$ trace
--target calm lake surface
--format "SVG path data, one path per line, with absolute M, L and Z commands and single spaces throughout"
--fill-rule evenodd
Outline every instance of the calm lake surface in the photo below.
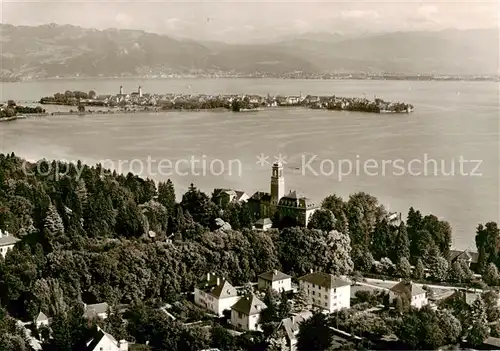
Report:
M 115 94 L 122 84 L 126 92 L 135 91 L 140 84 L 144 92 L 221 93 L 244 93 L 294 95 L 300 94 L 379 97 L 386 100 L 410 102 L 416 106 L 415 111 L 410 115 L 373 114 L 295 109 L 277 109 L 245 113 L 219 112 L 175 112 L 84 116 L 55 116 L 0 123 L 0 152 L 13 152 L 30 160 L 51 159 L 80 160 L 91 163 L 113 160 L 113 166 L 119 170 L 141 172 L 141 164 L 133 159 L 142 161 L 144 175 L 159 180 L 173 179 L 179 197 L 192 182 L 208 194 L 217 186 L 244 190 L 250 195 L 257 190 L 269 191 L 270 165 L 256 165 L 258 155 L 265 154 L 271 163 L 279 153 L 286 155 L 285 176 L 286 191 L 294 189 L 318 202 L 333 192 L 347 199 L 350 193 L 361 191 L 373 194 L 390 210 L 406 213 L 411 206 L 449 221 L 454 230 L 454 246 L 461 250 L 474 245 L 475 228 L 479 222 L 499 221 L 499 84 L 486 82 L 335 81 L 244 79 L 191 79 L 186 80 L 64 80 L 22 83 L 5 83 L 0 85 L 0 100 L 34 101 L 41 97 L 68 90 L 95 91 L 99 94 Z M 172 161 L 192 158 L 206 161 L 206 168 L 198 161 L 194 174 L 187 162 L 179 163 L 178 171 L 169 176 L 166 168 L 161 176 L 158 161 L 163 159 Z M 351 174 L 338 177 L 340 164 L 344 173 L 349 171 L 349 161 L 353 167 Z M 482 160 L 475 176 L 471 175 L 478 162 L 460 162 L 461 156 L 464 161 Z M 222 175 L 210 175 L 211 161 L 216 174 L 224 167 Z

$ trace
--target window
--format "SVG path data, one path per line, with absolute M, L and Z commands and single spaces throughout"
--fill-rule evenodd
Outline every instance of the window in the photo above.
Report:
M 333 292 L 336 293 L 336 288 L 335 289 L 334 287 Z
M 325 301 L 324 306 L 327 307 L 327 302 L 326 303 Z
M 240 312 L 238 312 L 238 318 L 241 318 L 239 319 L 243 318 L 243 314 Z
M 315 291 L 314 292 L 313 290 L 312 295 L 315 295 Z

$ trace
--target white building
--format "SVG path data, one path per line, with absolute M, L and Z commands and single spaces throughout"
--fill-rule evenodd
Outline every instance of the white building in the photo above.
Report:
M 320 272 L 313 272 L 311 273 L 299 278 L 299 288 L 304 290 L 308 296 L 312 304 L 330 312 L 330 313 L 344 308 L 350 308 L 350 288 L 351 283 L 336 277 L 331 274 Z
M 223 316 L 224 310 L 230 310 L 233 305 L 237 302 L 239 298 L 237 294 L 237 291 L 228 281 L 221 277 L 208 273 L 206 279 L 195 287 L 194 292 L 194 303 L 207 309 L 219 316 Z
M 86 303 L 84 306 L 84 316 L 87 318 L 93 318 L 97 317 L 102 319 L 106 319 L 108 316 L 109 305 L 105 302 L 101 303 L 93 304 L 88 305 Z
M 233 305 L 231 309 L 231 324 L 236 327 L 243 330 L 250 331 L 260 331 L 259 321 L 260 317 L 260 312 L 267 307 L 263 302 L 253 295 L 251 295 L 240 298 L 238 302 Z
M 101 328 L 97 327 L 96 333 L 91 337 L 89 341 L 86 342 L 84 350 L 87 351 L 128 351 L 128 343 L 124 340 L 117 341 L 113 336 L 108 333 L 104 332 Z
M 2 232 L 1 228 L 0 230 L 0 254 L 4 259 L 9 249 L 10 251 L 14 246 L 20 239 L 17 238 L 12 236 L 7 232 Z
M 410 298 L 410 305 L 419 309 L 424 306 L 428 304 L 428 300 L 426 295 L 426 291 L 410 281 L 403 281 L 393 286 L 389 291 L 389 295 L 391 302 L 398 296 L 402 297 L 406 294 L 406 297 Z
M 42 326 L 48 326 L 49 324 L 49 320 L 47 316 L 42 312 L 41 313 L 40 311 L 35 320 L 35 324 L 37 329 L 41 327 Z
M 277 292 L 288 291 L 292 291 L 291 280 L 291 276 L 276 270 L 265 272 L 258 276 L 258 289 L 262 291 L 268 291 L 270 287 Z
M 253 229 L 262 230 L 262 231 L 266 231 L 272 228 L 273 224 L 272 220 L 269 218 L 262 218 L 255 222 L 254 227 Z

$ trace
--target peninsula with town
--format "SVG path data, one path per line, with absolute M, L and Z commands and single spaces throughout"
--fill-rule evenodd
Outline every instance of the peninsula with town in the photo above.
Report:
M 392 113 L 396 114 L 411 113 L 415 107 L 411 104 L 402 102 L 389 102 L 376 97 L 372 100 L 356 97 L 342 97 L 334 95 L 305 95 L 301 92 L 297 95 L 282 96 L 284 95 L 232 94 L 202 94 L 168 93 L 164 94 L 152 93 L 144 93 L 141 86 L 138 86 L 137 91 L 126 93 L 121 85 L 117 94 L 107 94 L 99 95 L 93 90 L 87 92 L 67 90 L 63 93 L 56 93 L 52 96 L 43 97 L 37 102 L 42 105 L 60 105 L 69 107 L 69 111 L 48 112 L 40 106 L 33 107 L 17 105 L 14 100 L 10 100 L 5 104 L 0 104 L 0 121 L 10 121 L 32 116 L 102 114 L 150 112 L 185 111 L 199 111 L 203 110 L 244 112 L 254 112 L 269 108 L 301 108 L 374 113 Z
M 163 94 L 143 92 L 142 86 L 138 86 L 137 91 L 129 92 L 124 92 L 123 87 L 120 86 L 117 94 L 111 94 L 99 95 L 94 91 L 85 92 L 69 90 L 63 93 L 57 93 L 52 96 L 40 98 L 39 104 L 47 104 L 73 106 L 77 107 L 79 112 L 84 112 L 86 107 L 92 106 L 97 107 L 117 108 L 121 111 L 151 110 L 149 111 L 188 110 L 228 109 L 236 112 L 275 107 L 304 107 L 316 109 L 340 110 L 379 113 L 408 113 L 413 111 L 413 105 L 401 102 L 388 102 L 376 97 L 372 101 L 366 98 L 331 96 L 306 95 L 302 94 L 285 96 L 279 95 L 272 96 L 268 94 L 264 96 L 255 94 L 185 94 L 171 93 Z

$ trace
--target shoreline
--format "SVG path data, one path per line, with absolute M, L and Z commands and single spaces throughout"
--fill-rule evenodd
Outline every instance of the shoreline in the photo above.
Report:
M 318 110 L 342 112 L 356 112 L 378 114 L 395 114 L 400 115 L 405 114 L 409 114 L 412 112 L 406 112 L 386 111 L 378 112 L 338 109 L 318 109 L 301 106 L 275 106 L 271 107 L 261 107 L 254 109 L 243 109 L 240 111 L 233 111 L 230 109 L 222 108 L 200 109 L 171 109 L 145 110 L 126 110 L 88 111 L 84 112 L 72 111 L 74 112 L 66 111 L 59 111 L 36 114 L 26 114 L 9 117 L 0 118 L 0 122 L 8 122 L 23 119 L 53 116 L 78 116 L 105 115 L 147 113 L 155 113 L 157 114 L 175 112 L 212 112 L 216 113 L 229 112 L 237 114 L 244 113 L 255 113 L 270 110 L 292 110 L 299 109 Z

